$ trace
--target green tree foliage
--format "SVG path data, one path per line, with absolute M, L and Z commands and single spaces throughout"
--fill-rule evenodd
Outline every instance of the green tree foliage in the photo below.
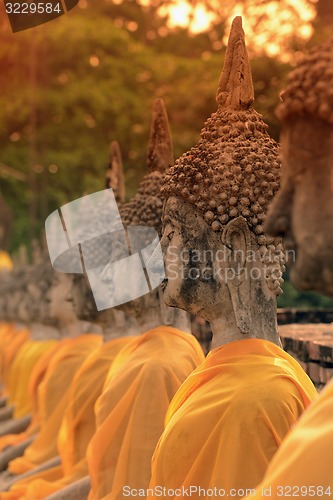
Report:
M 58 206 L 86 192 L 91 192 L 102 188 L 109 141 L 115 139 L 119 140 L 123 153 L 129 197 L 133 194 L 145 170 L 145 150 L 148 137 L 151 105 L 155 97 L 160 96 L 165 99 L 169 113 L 175 146 L 176 157 L 194 144 L 204 121 L 216 106 L 214 97 L 225 51 L 209 51 L 210 43 L 207 34 L 190 38 L 185 30 L 177 30 L 166 36 L 158 36 L 152 41 L 144 40 L 143 33 L 150 30 L 144 23 L 146 13 L 134 2 L 125 2 L 117 8 L 104 0 L 95 0 L 85 10 L 75 9 L 69 14 L 44 26 L 25 32 L 0 34 L 0 69 L 1 97 L 0 120 L 1 162 L 28 174 L 31 160 L 36 171 L 38 218 L 41 227 L 45 215 Z M 257 90 L 257 108 L 272 125 L 273 133 L 277 139 L 278 131 L 273 112 L 277 99 L 277 87 L 287 68 L 266 58 L 253 60 L 253 69 Z M 3 191 L 16 213 L 16 230 L 13 242 L 14 247 L 27 238 L 27 208 L 32 195 L 26 184 L 10 178 L 2 178 Z M 31 159 L 31 112 L 34 107 L 36 115 L 36 157 Z M 35 90 L 31 89 L 32 43 L 36 46 L 37 69 Z

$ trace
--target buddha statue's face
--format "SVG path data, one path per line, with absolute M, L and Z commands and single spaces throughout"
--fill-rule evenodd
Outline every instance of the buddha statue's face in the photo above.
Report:
M 225 281 L 216 276 L 213 271 L 217 271 L 218 264 L 222 275 L 226 263 L 221 251 L 221 261 L 217 264 L 216 252 L 223 249 L 221 242 L 221 236 L 213 232 L 200 213 L 191 205 L 175 197 L 170 197 L 166 202 L 163 219 L 163 236 L 161 242 L 165 263 L 166 279 L 162 285 L 164 292 L 164 298 L 167 305 L 180 308 L 210 320 L 222 314 L 226 306 L 226 301 L 221 301 L 221 296 L 228 292 Z
M 122 311 L 111 308 L 99 311 L 97 309 L 87 276 L 82 274 L 75 274 L 73 278 L 71 290 L 73 299 L 73 304 L 76 315 L 79 319 L 88 321 L 95 322 L 102 326 L 103 328 L 123 324 L 124 320 L 124 315 Z
M 19 313 L 18 315 L 19 306 L 24 296 L 21 289 L 15 289 L 14 290 L 7 292 L 7 298 L 6 302 L 7 308 L 7 315 L 10 320 L 14 321 L 19 319 Z M 23 318 L 22 321 L 24 321 Z
M 32 319 L 34 306 L 33 308 L 32 305 L 33 302 L 28 292 L 26 293 L 21 295 L 21 297 L 18 303 L 17 308 L 18 318 L 22 321 L 26 323 L 29 323 Z
M 47 306 L 47 296 L 46 292 L 48 287 L 48 282 L 41 278 L 34 280 L 32 274 L 31 280 L 27 286 L 27 293 L 22 302 L 20 310 L 21 317 L 26 316 L 26 321 L 32 321 L 42 323 L 46 320 L 47 314 L 46 308 Z
M 333 180 L 333 126 L 313 116 L 305 116 L 286 120 L 284 124 L 281 139 L 281 148 L 283 164 L 281 189 L 273 203 L 266 222 L 266 232 L 274 236 L 283 236 L 288 256 L 288 261 L 291 268 L 291 279 L 297 288 L 305 290 L 315 290 L 329 295 L 333 295 L 333 204 L 332 200 Z
M 89 282 L 86 275 L 82 274 L 76 274 L 72 276 L 71 285 L 71 296 L 73 301 L 73 305 L 74 311 L 77 317 L 81 320 L 93 322 L 96 320 L 98 313 Z
M 72 285 L 73 275 L 61 273 L 55 273 L 51 287 L 48 293 L 50 317 L 59 321 L 63 324 L 67 324 L 76 321 L 77 319 L 74 309 L 73 302 Z
M 84 289 L 83 291 L 84 283 L 81 281 L 85 278 L 84 277 L 80 275 L 74 275 L 72 279 L 71 292 L 71 293 L 73 300 L 73 306 L 75 313 L 76 314 L 78 318 L 82 319 L 82 313 L 84 309 L 85 296 Z

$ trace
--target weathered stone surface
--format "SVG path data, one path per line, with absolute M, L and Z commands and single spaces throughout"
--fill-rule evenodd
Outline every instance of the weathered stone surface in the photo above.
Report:
M 333 65 L 333 39 L 320 46 L 313 48 L 290 75 L 289 82 L 282 96 L 283 101 L 277 112 L 282 121 L 281 150 L 284 167 L 284 175 L 281 189 L 272 205 L 270 213 L 266 221 L 265 229 L 270 235 L 283 237 L 287 248 L 295 253 L 290 260 L 291 270 L 291 279 L 297 288 L 304 290 L 314 290 L 333 296 L 333 214 L 332 191 L 333 145 L 333 94 L 332 87 Z

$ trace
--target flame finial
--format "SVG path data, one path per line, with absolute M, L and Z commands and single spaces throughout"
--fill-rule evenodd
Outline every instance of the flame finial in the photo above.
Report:
M 105 185 L 106 189 L 112 188 L 114 192 L 116 200 L 123 203 L 125 199 L 125 182 L 123 168 L 122 158 L 120 149 L 118 141 L 112 141 L 110 145 L 109 152 L 109 156 L 108 167 L 106 175 L 106 181 Z
M 224 65 L 220 80 L 216 98 L 219 108 L 239 110 L 247 109 L 252 106 L 254 99 L 254 93 L 251 69 L 248 55 L 245 43 L 245 37 L 242 25 L 242 18 L 238 16 L 234 18 L 232 25 L 226 51 Z
M 154 103 L 152 122 L 150 132 L 150 137 L 147 149 L 147 167 L 150 172 L 156 171 L 165 172 L 174 164 L 172 141 L 169 126 L 168 118 L 164 103 L 162 99 L 156 99 Z

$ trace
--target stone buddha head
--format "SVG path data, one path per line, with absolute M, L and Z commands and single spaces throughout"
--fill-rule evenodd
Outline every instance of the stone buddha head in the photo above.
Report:
M 96 305 L 94 297 L 88 280 L 86 274 L 75 274 L 71 284 L 71 294 L 75 313 L 80 320 L 97 324 L 102 328 L 105 340 L 108 340 L 122 336 L 136 335 L 138 331 L 136 322 L 124 312 L 122 310 L 115 308 L 110 308 L 102 311 L 98 311 Z
M 205 123 L 198 144 L 179 158 L 167 174 L 163 182 L 162 192 L 166 200 L 163 213 L 163 235 L 162 242 L 167 278 L 164 283 L 164 296 L 167 305 L 178 307 L 207 319 L 211 324 L 213 332 L 213 347 L 232 340 L 260 337 L 279 343 L 276 327 L 276 297 L 281 291 L 284 252 L 280 238 L 266 237 L 263 227 L 269 204 L 279 187 L 280 169 L 277 145 L 270 137 L 261 116 L 253 108 L 254 95 L 250 65 L 246 49 L 241 17 L 236 17 L 233 22 L 217 94 L 218 109 Z
M 283 163 L 281 188 L 272 205 L 266 224 L 265 230 L 274 236 L 283 236 L 288 252 L 288 261 L 291 267 L 291 279 L 295 286 L 303 290 L 313 289 L 329 295 L 333 295 L 333 208 L 332 197 L 333 175 L 333 90 L 332 86 L 333 70 L 333 40 L 313 49 L 303 58 L 298 66 L 290 75 L 287 87 L 281 96 L 282 101 L 276 112 L 282 123 L 281 148 Z
M 105 339 L 132 334 L 135 328 L 132 321 L 121 311 L 114 308 L 98 311 L 92 291 L 86 274 L 76 274 L 71 277 L 70 292 L 67 299 L 72 301 L 74 312 L 81 321 L 96 323 L 103 329 Z M 110 145 L 105 185 L 106 189 L 112 189 L 116 201 L 119 207 L 124 203 L 125 197 L 125 183 L 122 159 L 120 148 L 117 141 L 113 141 Z M 98 245 L 91 244 L 87 247 L 85 255 L 90 262 L 97 262 L 109 249 L 107 242 L 98 240 Z M 102 212 L 104 207 L 98 206 L 97 213 L 92 215 L 96 218 L 96 224 L 103 224 Z M 109 216 L 108 207 L 105 207 L 106 212 L 105 216 Z
M 18 309 L 18 316 L 19 320 L 29 325 L 32 336 L 35 340 L 41 340 L 58 337 L 58 332 L 57 327 L 59 324 L 56 318 L 50 314 L 48 295 L 53 283 L 54 272 L 49 261 L 44 259 L 37 265 L 30 266 L 26 273 L 24 281 L 21 282 L 22 290 L 21 298 Z
M 52 282 L 53 271 L 49 262 L 45 261 L 35 265 L 16 266 L 4 286 L 2 291 L 3 313 L 8 321 L 21 322 L 29 326 L 31 330 L 33 338 L 37 339 L 35 325 L 44 325 L 55 326 L 55 322 L 50 318 L 48 306 L 47 294 Z M 45 335 L 46 338 L 58 336 L 54 328 L 43 327 L 37 335 L 39 337 Z
M 2 275 L 1 279 L 0 302 L 0 320 L 3 321 L 14 322 L 18 321 L 18 308 L 20 301 L 22 298 L 22 288 L 17 285 L 23 281 L 24 281 L 24 270 L 20 269 L 14 268 L 13 272 Z
M 49 304 L 49 316 L 55 320 L 61 325 L 66 325 L 78 321 L 78 318 L 75 312 L 73 301 L 72 289 L 73 275 L 56 272 L 53 273 L 52 283 L 49 289 L 47 296 Z
M 173 163 L 173 150 L 167 115 L 162 99 L 157 99 L 154 103 L 150 137 L 147 150 L 147 165 L 149 173 L 141 181 L 137 194 L 127 203 L 120 208 L 120 212 L 123 224 L 127 229 L 131 226 L 141 226 L 147 228 L 153 228 L 161 235 L 161 220 L 164 197 L 161 193 L 161 187 L 166 173 Z M 183 311 L 173 310 L 165 306 L 160 286 L 157 288 L 136 299 L 118 306 L 123 310 L 132 315 L 147 329 L 149 324 L 160 324 L 177 326 L 186 331 L 190 329 L 187 315 Z M 147 244 L 143 235 L 141 249 Z M 137 279 L 134 275 L 133 280 Z

